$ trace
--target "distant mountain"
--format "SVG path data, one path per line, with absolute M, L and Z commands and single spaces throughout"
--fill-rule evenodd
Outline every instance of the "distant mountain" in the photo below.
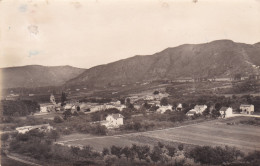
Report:
M 85 69 L 77 68 L 69 66 L 59 66 L 51 67 L 36 65 L 27 65 L 29 66 L 13 67 L 4 68 L 0 69 L 2 73 L 3 78 L 1 87 L 4 88 L 11 88 L 24 87 L 28 88 L 35 87 L 54 86 L 58 86 L 63 84 L 67 81 L 77 76 L 83 72 L 85 71 Z
M 208 43 L 202 44 L 186 44 L 172 48 L 168 48 L 152 55 L 142 56 L 136 56 L 126 59 L 104 65 L 94 67 L 87 70 L 75 78 L 68 81 L 65 85 L 68 86 L 75 86 L 88 85 L 93 86 L 116 85 L 138 82 L 165 79 L 175 79 L 187 77 L 231 77 L 236 74 L 249 75 L 253 73 L 259 73 L 260 59 L 260 43 L 253 44 L 253 45 L 241 43 L 236 43 L 230 40 L 219 40 Z

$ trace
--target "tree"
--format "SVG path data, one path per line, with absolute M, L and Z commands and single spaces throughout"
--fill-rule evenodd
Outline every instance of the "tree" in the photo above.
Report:
M 178 147 L 178 148 L 181 152 L 184 148 L 183 144 L 179 144 Z
M 171 158 L 175 155 L 176 151 L 176 148 L 173 146 L 168 145 L 167 147 L 166 145 L 166 147 L 168 151 L 168 153 L 167 153 Z
M 158 146 L 162 149 L 164 146 L 164 144 L 160 142 L 158 142 Z
M 141 123 L 137 122 L 134 122 L 134 126 L 133 126 L 136 131 L 139 131 L 140 130 L 142 126 Z
M 169 105 L 168 104 L 168 99 L 165 97 L 163 97 L 160 102 L 160 105 L 165 106 Z
M 62 92 L 61 97 L 61 106 L 64 106 L 67 99 L 67 96 L 65 92 Z
M 151 107 L 146 101 L 143 106 L 144 106 L 145 109 L 150 109 Z
M 105 162 L 107 166 L 109 166 L 113 165 L 116 161 L 116 157 L 114 156 L 106 156 L 105 158 Z
M 63 121 L 63 119 L 59 116 L 55 116 L 54 118 L 54 122 L 57 123 L 62 123 Z
M 150 155 L 151 160 L 155 163 L 156 163 L 160 160 L 162 155 L 162 151 L 160 147 L 158 146 L 154 146 L 152 153 Z
M 212 112 L 212 117 L 216 118 L 220 116 L 221 115 L 219 111 L 215 109 L 213 109 Z
M 205 146 L 201 146 L 203 147 L 197 146 L 199 147 L 196 147 L 186 154 L 185 155 L 190 158 L 193 158 L 195 162 L 197 162 L 203 164 L 220 165 L 224 163 L 230 163 L 234 161 L 235 159 L 235 157 L 234 148 L 230 148 L 226 146 L 225 148 L 220 147 L 220 146 L 215 147 Z
M 1 135 L 1 140 L 4 141 L 8 140 L 9 136 L 9 134 L 7 133 L 5 133 Z
M 49 132 L 49 137 L 50 139 L 54 139 L 55 143 L 56 141 L 60 136 L 60 133 L 56 130 L 51 130 L 50 134 Z
M 96 124 L 98 125 L 94 125 L 92 128 L 92 131 L 91 132 L 98 135 L 106 135 L 107 133 L 107 128 L 106 127 L 102 125 L 102 127 L 100 124 Z
M 122 148 L 120 147 L 118 147 L 114 145 L 113 146 L 112 145 L 110 149 L 111 153 L 112 154 L 118 157 L 119 158 L 121 158 L 121 154 L 123 154 L 121 152 Z
M 83 156 L 90 157 L 91 157 L 93 152 L 92 151 L 93 148 L 89 146 L 84 146 L 82 150 L 81 151 Z
M 34 130 L 30 130 L 27 134 L 28 136 L 33 138 L 36 139 L 38 138 L 41 139 L 45 136 L 45 134 L 37 129 L 32 129 Z
M 159 107 L 154 105 L 152 106 L 151 107 L 149 110 L 155 112 Z
M 80 148 L 75 146 L 71 146 L 70 150 L 73 155 L 74 156 L 78 157 L 80 150 Z
M 107 148 L 103 148 L 102 153 L 103 156 L 109 155 L 109 149 Z
M 150 147 L 146 145 L 144 146 L 137 146 L 136 151 L 137 156 L 141 162 L 142 159 L 146 159 L 148 156 L 150 152 Z
M 253 164 L 256 166 L 259 165 L 260 161 L 260 151 L 253 151 L 255 152 L 251 152 L 245 157 L 244 158 L 245 161 Z
M 133 156 L 132 152 L 130 148 L 126 146 L 126 148 L 125 146 L 122 150 L 122 154 L 124 154 L 128 161 L 129 157 Z
M 203 114 L 203 116 L 205 116 L 209 115 L 210 111 L 208 106 L 205 111 L 201 114 Z
M 64 115 L 64 119 L 67 120 L 68 117 L 72 116 L 72 114 L 70 110 L 66 110 L 63 114 Z

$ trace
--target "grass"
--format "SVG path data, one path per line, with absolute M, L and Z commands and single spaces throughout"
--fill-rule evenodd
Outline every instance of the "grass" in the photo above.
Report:
M 227 119 L 223 120 L 221 119 L 213 121 L 210 121 L 198 124 L 185 126 L 164 130 L 136 133 L 114 137 L 112 136 L 108 136 L 97 138 L 87 138 L 83 140 L 79 140 L 71 141 L 64 143 L 67 145 L 87 145 L 92 146 L 95 150 L 100 151 L 105 147 L 109 147 L 113 145 L 122 146 L 129 146 L 134 143 L 137 144 L 142 144 L 153 145 L 160 141 L 166 144 L 181 143 L 192 145 L 226 146 L 225 145 L 237 147 L 239 149 L 245 152 L 256 150 L 260 150 L 259 142 L 260 138 L 260 128 L 256 126 L 244 125 L 227 125 L 227 122 L 231 121 L 236 121 L 236 118 L 233 118 L 229 120 Z M 241 117 L 238 118 L 241 120 Z
M 9 158 L 5 156 L 1 156 L 1 164 L 0 165 L 5 166 L 28 166 L 28 164 L 23 163 Z

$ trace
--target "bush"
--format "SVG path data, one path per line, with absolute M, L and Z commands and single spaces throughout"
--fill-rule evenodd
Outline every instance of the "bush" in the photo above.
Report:
M 205 146 L 199 147 L 201 146 L 197 147 L 196 147 L 193 149 L 187 154 L 185 155 L 187 156 L 194 159 L 194 161 L 199 163 L 204 164 L 220 165 L 224 163 L 230 163 L 234 161 L 238 156 L 237 157 L 238 152 L 239 151 L 234 148 L 230 148 L 226 146 L 227 147 L 223 148 L 218 146 L 216 147 Z
M 3 110 L 3 115 L 6 116 L 25 116 L 40 110 L 40 106 L 37 102 L 29 100 L 12 101 L 10 100 L 2 100 L 0 104 L 2 106 Z
M 168 99 L 165 97 L 163 97 L 160 102 L 160 105 L 165 106 L 169 105 L 168 104 Z
M 9 136 L 9 134 L 7 133 L 3 133 L 1 136 L 1 140 L 4 141 L 8 140 Z
M 92 125 L 90 131 L 90 133 L 97 135 L 106 135 L 107 133 L 107 128 L 104 126 L 102 126 L 99 124 L 95 125 Z
M 57 123 L 62 123 L 63 122 L 63 118 L 59 116 L 55 116 L 54 118 L 54 122 Z

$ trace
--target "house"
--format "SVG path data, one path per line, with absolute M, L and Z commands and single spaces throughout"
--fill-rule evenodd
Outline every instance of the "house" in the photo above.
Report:
M 156 111 L 157 113 L 161 113 L 162 114 L 166 112 L 168 110 L 172 111 L 172 106 L 170 105 L 165 106 L 157 105 L 155 105 L 159 107 Z
M 123 119 L 124 117 L 120 114 L 111 114 L 107 116 L 105 121 L 102 121 L 101 124 L 102 125 L 106 126 L 108 128 L 117 128 L 121 125 L 123 125 Z
M 179 103 L 176 108 L 177 111 L 182 111 L 182 107 L 183 108 L 181 103 Z
M 40 104 L 40 113 L 47 113 L 55 110 L 55 106 L 53 104 L 47 103 L 42 103 L 44 104 Z
M 154 99 L 157 100 L 161 100 L 161 99 L 169 96 L 169 94 L 167 93 L 160 93 L 156 95 L 154 95 Z
M 221 107 L 221 109 L 219 111 L 221 115 L 220 117 L 225 118 L 232 117 L 233 113 L 233 109 L 230 107 Z
M 193 108 L 197 111 L 196 112 L 201 114 L 202 113 L 207 109 L 207 105 L 197 105 Z
M 252 114 L 254 111 L 254 105 L 245 104 L 241 104 L 240 107 L 241 113 L 244 114 Z
M 202 114 L 207 108 L 207 106 L 205 105 L 197 105 L 194 107 L 195 108 L 191 110 L 186 113 L 186 115 L 191 116 L 195 115 L 196 114 Z
M 15 129 L 19 132 L 18 133 L 26 134 L 24 133 L 31 131 L 29 130 L 37 129 L 43 132 L 45 132 L 49 131 L 53 129 L 53 127 L 48 124 L 41 124 L 43 125 L 28 126 L 18 127 Z
M 194 116 L 196 114 L 196 110 L 193 109 L 189 111 L 185 114 L 188 116 Z
M 143 99 L 146 100 L 150 100 L 148 101 L 154 100 L 154 96 L 148 95 L 146 97 L 145 95 Z
M 72 110 L 73 105 L 71 104 L 66 104 L 64 108 L 66 110 Z
M 7 98 L 4 99 L 8 100 L 12 100 L 13 101 L 18 100 L 20 95 L 18 94 L 11 94 L 5 97 Z

